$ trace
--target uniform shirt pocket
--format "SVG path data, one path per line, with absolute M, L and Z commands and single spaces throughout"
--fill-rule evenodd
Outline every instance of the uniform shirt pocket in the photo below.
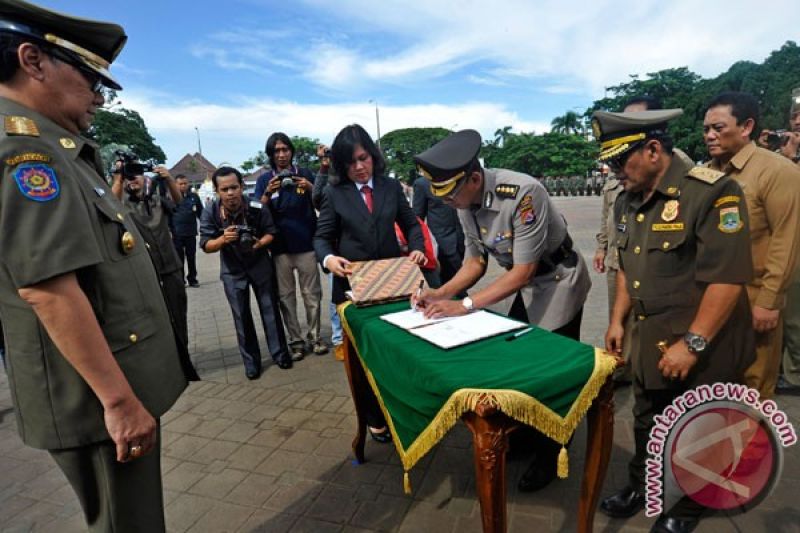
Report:
M 682 271 L 691 265 L 692 259 L 689 253 L 686 241 L 687 236 L 685 232 L 654 232 L 650 235 L 647 247 L 648 251 L 649 266 L 654 274 L 658 276 L 673 276 L 677 273 Z

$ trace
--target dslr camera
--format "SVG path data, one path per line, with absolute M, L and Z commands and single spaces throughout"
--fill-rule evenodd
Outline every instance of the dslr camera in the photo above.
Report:
M 290 189 L 296 185 L 297 179 L 292 173 L 289 169 L 285 169 L 275 176 L 280 179 L 281 188 Z
M 255 232 L 254 228 L 247 224 L 241 225 L 234 225 L 238 236 L 240 245 L 244 250 L 248 250 L 252 249 L 253 245 L 255 244 L 256 238 L 254 234 Z
M 786 135 L 786 130 L 776 130 L 768 133 L 767 138 L 767 146 L 770 151 L 778 151 L 787 143 L 789 139 Z
M 152 161 L 141 162 L 134 153 L 119 150 L 114 153 L 117 157 L 116 161 L 118 161 L 122 163 L 120 171 L 124 179 L 130 180 L 139 175 L 142 175 L 146 172 L 153 172 L 155 166 Z M 117 169 L 112 169 L 113 173 Z

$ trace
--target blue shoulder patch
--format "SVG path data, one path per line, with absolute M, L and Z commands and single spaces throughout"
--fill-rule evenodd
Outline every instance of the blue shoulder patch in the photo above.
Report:
M 21 193 L 26 197 L 32 200 L 40 202 L 46 202 L 54 199 L 60 194 L 60 186 L 53 168 L 46 164 L 40 163 L 22 163 L 14 171 L 14 179 Z

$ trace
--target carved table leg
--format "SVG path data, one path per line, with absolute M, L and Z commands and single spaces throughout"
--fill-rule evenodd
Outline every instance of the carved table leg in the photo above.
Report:
M 365 462 L 364 451 L 366 435 L 366 419 L 364 413 L 364 395 L 370 393 L 369 384 L 364 370 L 351 342 L 348 335 L 343 336 L 343 344 L 345 356 L 344 363 L 357 416 L 357 433 L 352 443 L 352 447 L 356 460 L 360 464 Z
M 473 443 L 477 493 L 479 498 L 484 533 L 504 533 L 506 529 L 506 488 L 505 477 L 506 459 L 505 455 L 508 447 L 508 434 L 517 427 L 517 423 L 491 407 L 486 407 L 479 404 L 475 412 L 465 413 L 462 418 L 473 434 Z
M 610 375 L 587 414 L 587 442 L 584 473 L 581 488 L 581 493 L 579 506 L 578 527 L 579 533 L 591 533 L 593 526 L 594 517 L 609 461 L 612 445 L 614 425 L 614 406 L 613 383 Z

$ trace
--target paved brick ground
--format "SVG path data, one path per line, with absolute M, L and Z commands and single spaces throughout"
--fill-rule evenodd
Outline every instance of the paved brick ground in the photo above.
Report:
M 459 424 L 411 473 L 413 496 L 402 494 L 402 469 L 392 447 L 367 442 L 367 464 L 353 465 L 350 447 L 356 421 L 343 369 L 331 356 L 307 358 L 288 372 L 269 366 L 260 380 L 250 383 L 244 377 L 229 310 L 218 277 L 218 257 L 199 254 L 201 288 L 189 290 L 191 347 L 203 381 L 192 385 L 163 420 L 163 464 L 167 522 L 170 532 L 274 531 L 309 532 L 354 532 L 381 531 L 457 533 L 480 531 L 479 511 L 474 488 L 470 434 Z M 45 452 L 24 447 L 17 437 L 6 376 L 0 371 L 0 528 L 4 531 L 43 531 L 66 532 L 86 530 L 78 504 L 66 481 Z M 509 460 L 508 529 L 513 532 L 546 531 L 574 531 L 585 435 L 582 424 L 570 452 L 572 476 L 534 495 L 518 493 L 514 487 L 527 461 Z M 782 479 L 775 493 L 749 514 L 731 518 L 720 514 L 703 521 L 697 531 L 800 532 L 796 492 L 800 484 L 800 453 L 793 447 L 786 452 Z M 618 391 L 613 455 L 603 494 L 623 486 L 632 445 L 630 389 Z M 590 261 L 600 203 L 598 197 L 555 199 L 569 221 L 577 245 Z M 600 344 L 606 321 L 606 281 L 597 275 L 584 314 L 583 341 Z M 640 515 L 628 520 L 610 520 L 598 514 L 595 531 L 647 531 L 652 520 Z M 779 397 L 779 402 L 797 427 L 800 399 Z M 323 317 L 324 335 L 330 336 L 328 316 Z

